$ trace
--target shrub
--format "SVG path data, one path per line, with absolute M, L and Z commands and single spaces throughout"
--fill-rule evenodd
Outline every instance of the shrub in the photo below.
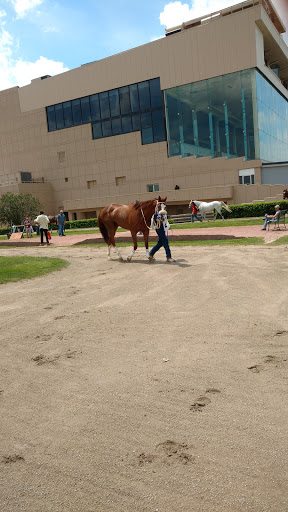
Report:
M 262 202 L 249 204 L 233 205 L 229 205 L 230 210 L 231 208 L 232 213 L 227 212 L 223 207 L 222 213 L 225 218 L 235 218 L 258 217 L 263 217 L 266 213 L 270 215 L 275 213 L 275 205 L 279 204 L 281 210 L 284 209 L 288 209 L 288 201 L 277 201 L 273 202 Z
M 66 221 L 65 225 L 65 229 L 69 230 L 70 229 L 75 229 L 84 228 L 82 229 L 88 228 L 97 227 L 97 218 L 93 218 L 95 219 L 87 219 L 71 221 Z M 57 224 L 53 224 L 51 225 L 52 229 L 58 230 L 57 229 Z

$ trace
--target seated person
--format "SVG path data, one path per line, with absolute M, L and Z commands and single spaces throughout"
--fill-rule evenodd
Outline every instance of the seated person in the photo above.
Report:
M 268 222 L 277 222 L 278 218 L 279 220 L 280 212 L 280 206 L 278 205 L 276 205 L 275 208 L 276 211 L 274 215 L 271 215 L 265 214 L 265 220 L 264 225 L 262 229 L 262 230 L 266 230 L 266 229 Z

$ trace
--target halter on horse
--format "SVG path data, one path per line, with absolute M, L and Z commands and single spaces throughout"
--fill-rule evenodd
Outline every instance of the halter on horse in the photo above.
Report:
M 224 220 L 221 210 L 223 206 L 227 211 L 231 213 L 231 211 L 227 205 L 222 201 L 215 201 L 207 203 L 208 202 L 203 202 L 195 200 L 191 200 L 189 204 L 190 208 L 193 202 L 201 215 L 202 219 L 206 219 L 205 214 L 214 210 L 215 210 L 214 219 L 215 222 L 217 215 L 218 212 L 220 214 L 223 220 Z
M 99 213 L 98 220 L 98 225 L 104 239 L 108 246 L 108 257 L 110 260 L 110 250 L 112 245 L 121 260 L 123 259 L 118 248 L 115 243 L 115 235 L 116 231 L 119 226 L 130 231 L 133 239 L 134 247 L 127 259 L 130 262 L 137 248 L 137 232 L 142 231 L 144 238 L 147 259 L 149 257 L 148 242 L 151 218 L 155 213 L 159 214 L 159 210 L 165 210 L 165 203 L 167 198 L 162 199 L 159 195 L 158 199 L 155 199 L 142 202 L 137 201 L 128 205 L 116 204 L 111 204 L 107 206 Z

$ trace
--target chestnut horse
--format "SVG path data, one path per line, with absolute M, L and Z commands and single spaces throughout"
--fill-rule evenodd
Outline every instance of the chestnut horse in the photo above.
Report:
M 134 247 L 127 259 L 130 262 L 137 248 L 137 232 L 142 231 L 144 238 L 147 259 L 149 258 L 148 241 L 151 218 L 158 209 L 159 204 L 159 210 L 165 209 L 165 203 L 167 198 L 163 199 L 159 195 L 158 199 L 149 200 L 142 202 L 137 201 L 128 205 L 116 204 L 112 203 L 100 211 L 98 218 L 98 226 L 104 239 L 108 246 L 108 257 L 110 260 L 110 250 L 112 245 L 121 260 L 123 259 L 118 248 L 115 243 L 115 235 L 116 231 L 119 226 L 130 231 L 133 239 Z

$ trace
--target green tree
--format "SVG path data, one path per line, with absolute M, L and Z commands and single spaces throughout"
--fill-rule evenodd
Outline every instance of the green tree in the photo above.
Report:
M 39 212 L 40 207 L 40 203 L 37 198 L 34 197 L 30 194 L 20 194 L 16 195 L 9 192 L 2 195 L 0 199 L 0 222 L 7 225 L 22 225 L 25 218 L 27 216 L 32 220 L 36 217 Z

